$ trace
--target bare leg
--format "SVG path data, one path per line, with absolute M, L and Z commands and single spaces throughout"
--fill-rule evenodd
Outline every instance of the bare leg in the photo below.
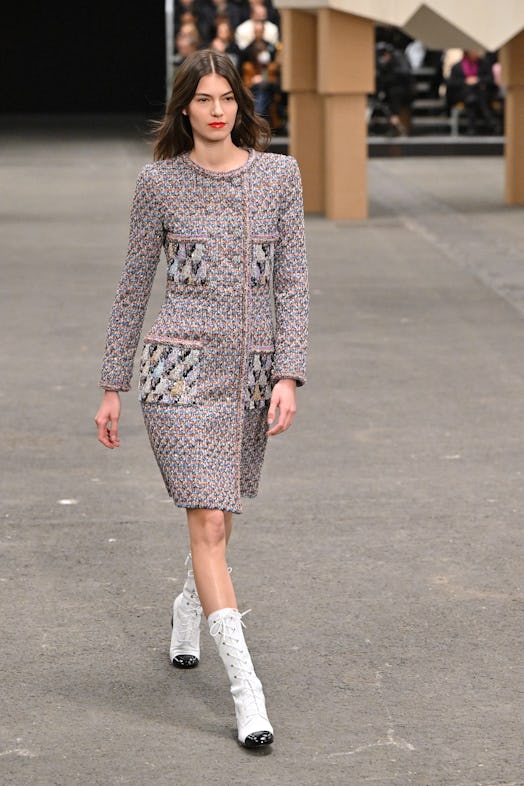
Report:
M 233 520 L 233 514 L 228 511 L 223 511 L 226 535 L 226 545 L 228 544 L 231 536 Z
M 244 637 L 242 620 L 237 608 L 237 603 L 226 561 L 226 548 L 232 527 L 232 514 L 216 509 L 187 509 L 194 577 L 203 611 L 208 618 L 208 625 L 229 678 L 235 706 L 239 741 L 248 748 L 256 748 L 273 743 L 273 729 L 268 719 L 262 686 L 255 672 Z
M 237 609 L 237 602 L 226 561 L 226 547 L 232 525 L 232 515 L 216 509 L 187 509 L 193 569 L 199 597 L 206 617 L 220 609 L 228 608 Z

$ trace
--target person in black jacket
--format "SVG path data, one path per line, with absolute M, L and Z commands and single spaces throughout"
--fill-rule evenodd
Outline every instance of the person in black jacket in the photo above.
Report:
M 414 97 L 414 80 L 408 60 L 402 52 L 394 48 L 391 44 L 384 42 L 379 42 L 376 47 L 376 89 L 378 97 L 383 96 L 391 113 L 388 121 L 398 133 L 405 133 L 409 131 L 410 119 L 410 107 Z
M 449 109 L 462 101 L 468 118 L 468 134 L 475 134 L 478 118 L 482 120 L 490 133 L 496 131 L 496 122 L 491 111 L 491 102 L 496 92 L 491 66 L 486 58 L 482 57 L 480 52 L 472 50 L 466 50 L 462 59 L 453 66 L 447 84 L 447 101 Z

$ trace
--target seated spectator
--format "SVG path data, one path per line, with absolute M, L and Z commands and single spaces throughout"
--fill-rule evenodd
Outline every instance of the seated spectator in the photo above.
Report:
M 228 4 L 228 13 L 229 19 L 234 30 L 242 23 L 250 18 L 252 7 L 257 4 L 261 4 L 265 6 L 267 11 L 267 19 L 278 27 L 280 26 L 280 14 L 273 4 L 272 0 L 227 0 Z
M 216 35 L 216 28 L 219 20 L 228 20 L 229 16 L 227 0 L 199 0 L 199 29 L 203 47 L 207 47 Z
M 267 10 L 264 4 L 260 2 L 257 2 L 252 5 L 250 18 L 238 26 L 235 32 L 235 39 L 237 44 L 241 50 L 245 49 L 255 40 L 255 22 L 262 22 L 264 26 L 263 40 L 275 46 L 279 39 L 279 32 L 278 27 L 267 19 Z
M 175 74 L 177 69 L 187 56 L 198 50 L 200 45 L 200 40 L 197 28 L 191 24 L 183 24 L 175 37 L 174 70 Z
M 274 61 L 276 53 L 276 47 L 264 39 L 265 31 L 265 24 L 261 21 L 255 21 L 253 27 L 254 36 L 253 40 L 246 48 L 241 51 L 240 60 L 240 68 L 247 61 L 266 64 L 270 61 Z M 261 53 L 266 52 L 270 55 L 268 61 L 265 55 Z
M 414 79 L 407 59 L 403 53 L 396 49 L 390 44 L 381 42 L 376 45 L 377 58 L 376 63 L 376 85 L 377 93 L 381 99 L 385 100 L 390 111 L 389 121 L 394 130 L 399 134 L 409 133 L 410 119 L 410 109 L 415 93 Z
M 266 8 L 267 16 L 268 21 L 272 22 L 278 27 L 280 27 L 280 14 L 273 4 L 272 0 L 248 0 L 249 12 L 246 16 L 246 19 L 250 17 L 253 9 L 255 5 L 261 4 Z
M 242 54 L 241 72 L 244 83 L 252 92 L 255 104 L 255 111 L 272 124 L 271 109 L 276 93 L 279 92 L 279 66 L 274 61 L 275 47 L 263 40 L 264 28 L 264 23 L 260 21 L 255 24 L 255 39 Z
M 199 30 L 199 37 L 201 37 L 200 33 L 199 22 L 201 14 L 201 0 L 175 0 L 174 11 L 174 22 L 176 34 L 178 33 L 183 25 L 192 23 Z
M 175 27 L 178 31 L 181 25 L 181 18 L 186 12 L 192 13 L 196 18 L 198 11 L 197 0 L 175 0 L 174 11 L 174 15 Z
M 482 57 L 480 52 L 472 50 L 466 50 L 461 60 L 453 66 L 447 84 L 447 98 L 448 106 L 452 107 L 459 103 L 463 103 L 468 119 L 468 134 L 476 134 L 477 119 L 481 119 L 489 132 L 494 133 L 497 128 L 497 123 L 491 111 L 491 102 L 497 91 L 493 76 L 492 69 L 487 59 Z
M 228 54 L 235 66 L 239 67 L 240 57 L 240 51 L 237 45 L 234 41 L 233 33 L 229 21 L 223 19 L 216 24 L 216 36 L 211 43 L 210 48 L 214 50 Z

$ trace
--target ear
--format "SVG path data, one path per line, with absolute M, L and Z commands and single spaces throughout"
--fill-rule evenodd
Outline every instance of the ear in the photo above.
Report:
M 183 108 L 185 109 L 182 109 L 182 114 L 186 116 L 188 115 L 187 109 Z

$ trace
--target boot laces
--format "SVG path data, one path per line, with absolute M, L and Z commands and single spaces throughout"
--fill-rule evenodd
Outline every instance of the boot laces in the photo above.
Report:
M 241 614 L 222 617 L 213 623 L 210 629 L 211 636 L 215 638 L 218 636 L 222 637 L 223 645 L 227 648 L 227 653 L 232 659 L 233 665 L 242 677 L 249 677 L 254 675 L 248 650 L 242 641 L 243 637 L 238 635 L 239 631 L 236 623 L 237 619 L 242 627 L 246 627 L 242 618 L 252 610 L 250 608 Z
M 201 606 L 193 607 L 189 606 L 184 608 L 184 604 L 178 607 L 176 616 L 174 619 L 178 636 L 183 640 L 193 640 L 196 630 L 200 628 L 201 614 Z
M 241 700 L 243 723 L 247 723 L 253 716 L 267 720 L 267 715 L 264 698 L 260 683 L 254 671 L 248 650 L 236 621 L 239 620 L 241 627 L 246 627 L 242 618 L 252 610 L 248 610 L 237 616 L 232 614 L 215 621 L 210 628 L 210 634 L 214 637 L 221 636 L 226 649 L 227 654 L 232 660 L 233 667 L 243 682 L 242 699 L 236 693 L 235 705 L 237 700 Z
M 183 589 L 183 594 L 186 604 L 190 606 L 192 611 L 200 615 L 202 611 L 200 600 L 196 588 L 189 590 L 185 585 Z

